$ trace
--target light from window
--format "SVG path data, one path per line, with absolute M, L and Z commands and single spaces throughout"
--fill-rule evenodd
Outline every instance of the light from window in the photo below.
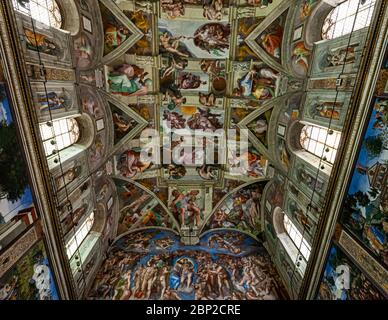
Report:
M 375 0 L 349 0 L 342 3 L 330 12 L 325 21 L 324 25 L 322 29 L 322 39 L 333 39 L 350 33 L 353 31 L 359 30 L 366 27 L 370 25 L 375 4 Z
M 80 132 L 79 127 L 77 121 L 73 118 L 64 119 L 56 120 L 52 121 L 52 126 L 50 126 L 46 123 L 40 125 L 40 130 L 42 138 L 46 156 L 51 156 L 55 150 L 58 152 L 76 143 L 80 136 Z
M 66 245 L 66 250 L 68 258 L 71 259 L 71 258 L 90 232 L 94 223 L 94 212 L 93 210 L 89 216 L 77 230 L 73 236 L 71 238 Z
M 307 151 L 321 158 L 325 158 L 326 161 L 332 164 L 334 163 L 336 156 L 341 137 L 341 133 L 336 131 L 330 130 L 334 133 L 329 134 L 329 129 L 308 125 L 306 125 L 302 130 L 300 140 L 302 147 Z
M 31 0 L 27 1 L 19 0 L 13 0 L 13 4 L 15 9 L 20 12 L 27 15 L 40 22 L 49 26 L 57 28 L 61 28 L 62 24 L 62 18 L 60 10 L 58 5 L 55 0 Z
M 288 235 L 305 259 L 308 261 L 311 252 L 311 248 L 300 232 L 286 214 L 284 214 L 284 226 L 286 230 Z

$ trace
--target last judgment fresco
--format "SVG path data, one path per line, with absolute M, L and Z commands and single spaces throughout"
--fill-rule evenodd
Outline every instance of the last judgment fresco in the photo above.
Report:
M 212 300 L 216 299 L 235 300 L 274 300 L 287 298 L 287 293 L 279 280 L 279 276 L 265 248 L 252 238 L 242 233 L 225 231 L 213 231 L 205 234 L 197 246 L 188 246 L 181 244 L 177 235 L 167 231 L 155 230 L 149 230 L 123 236 L 112 246 L 98 274 L 89 294 L 89 299 L 130 300 L 156 299 L 165 300 Z

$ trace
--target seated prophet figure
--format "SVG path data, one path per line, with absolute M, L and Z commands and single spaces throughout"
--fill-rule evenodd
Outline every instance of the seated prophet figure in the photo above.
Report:
M 108 75 L 108 83 L 110 87 L 110 91 L 114 94 L 118 94 L 130 96 L 136 96 L 143 95 L 147 94 L 148 90 L 147 86 L 152 82 L 151 79 L 147 78 L 148 73 L 144 71 L 145 70 L 134 65 L 124 64 L 113 71 Z
M 282 27 L 278 26 L 271 31 L 266 33 L 261 36 L 261 44 L 267 53 L 276 58 L 280 59 L 281 53 L 281 46 L 283 35 L 283 31 Z
M 238 88 L 234 88 L 234 95 L 239 96 L 250 98 L 254 98 L 258 100 L 264 100 L 269 99 L 275 96 L 275 88 L 277 80 L 279 76 L 269 68 L 259 68 L 255 67 L 254 69 L 245 74 L 242 78 L 238 80 Z
M 109 25 L 105 30 L 105 44 L 108 49 L 111 50 L 118 48 L 129 36 L 130 34 L 129 30 L 128 30 L 121 26 L 119 27 L 113 25 Z
M 172 195 L 174 198 L 172 201 L 170 206 L 175 213 L 179 215 L 180 221 L 182 227 L 187 226 L 186 221 L 190 219 L 190 218 L 194 218 L 194 225 L 198 227 L 201 222 L 201 209 L 197 206 L 195 202 L 197 198 L 198 191 L 191 191 L 186 194 L 178 191 L 179 190 L 173 190 Z

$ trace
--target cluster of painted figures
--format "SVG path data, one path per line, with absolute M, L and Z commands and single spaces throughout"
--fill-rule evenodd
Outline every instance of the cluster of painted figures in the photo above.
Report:
M 188 247 L 181 246 L 173 235 L 161 232 L 153 231 L 141 233 L 131 234 L 119 240 L 110 252 L 98 274 L 89 296 L 90 299 L 111 299 L 115 300 L 144 299 L 179 300 L 183 299 L 210 300 L 217 299 L 238 300 L 242 299 L 255 300 L 273 300 L 286 297 L 284 289 L 279 283 L 278 275 L 266 251 L 256 243 L 257 247 L 252 250 L 253 240 L 244 235 L 236 232 L 229 236 L 224 234 L 210 234 L 200 246 Z
M 229 0 L 161 0 L 160 2 L 161 8 L 163 13 L 165 13 L 168 19 L 174 19 L 186 16 L 186 5 L 193 5 L 202 6 L 203 12 L 203 18 L 210 20 L 221 20 L 223 16 L 228 14 L 228 6 L 233 1 Z M 244 4 L 264 8 L 271 4 L 273 0 L 246 0 Z

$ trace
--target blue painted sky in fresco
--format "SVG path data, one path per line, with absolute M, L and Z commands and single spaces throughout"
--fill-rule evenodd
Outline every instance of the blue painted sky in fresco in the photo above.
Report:
M 331 279 L 334 283 L 338 276 L 338 275 L 335 268 L 339 266 L 334 266 L 331 264 L 331 260 L 335 258 L 337 255 L 337 248 L 334 246 L 332 246 L 329 255 L 328 260 L 326 264 L 324 274 L 324 278 L 329 279 Z M 341 293 L 341 299 L 339 300 L 347 300 L 347 292 L 343 289 Z M 337 289 L 335 285 L 331 285 L 330 289 L 334 295 Z M 327 281 L 328 285 L 331 281 Z
M 4 100 L 0 102 L 0 121 L 1 121 L 5 120 L 7 124 L 8 125 L 13 122 L 13 120 L 11 114 L 9 103 L 7 99 L 4 99 Z M 0 89 L 1 93 L 6 93 L 4 85 L 1 85 L 0 83 Z
M 5 199 L 0 200 L 0 213 L 4 218 L 6 223 L 10 220 L 21 210 L 31 207 L 33 203 L 32 195 L 30 187 L 27 187 L 24 193 L 21 198 L 17 201 L 13 203 Z M 6 120 L 7 125 L 12 124 L 13 120 L 8 99 L 5 99 L 0 102 L 0 121 Z M 0 84 L 0 91 L 6 95 L 5 85 Z
M 227 250 L 221 248 L 213 247 L 209 247 L 208 244 L 209 237 L 210 237 L 215 233 L 223 234 L 232 233 L 229 231 L 223 231 L 219 230 L 215 232 L 209 232 L 205 234 L 200 236 L 200 243 L 196 245 L 185 245 L 179 241 L 179 237 L 170 231 L 164 230 L 165 231 L 160 231 L 154 235 L 150 241 L 150 246 L 149 248 L 150 252 L 165 251 L 171 253 L 178 251 L 193 251 L 195 250 L 200 251 L 204 251 L 210 254 L 213 259 L 217 260 L 217 254 L 226 254 L 237 257 L 244 256 L 249 254 L 262 253 L 267 251 L 256 240 L 237 231 L 233 231 L 236 235 L 240 234 L 244 235 L 244 238 L 242 246 L 243 250 L 239 253 L 234 254 Z M 175 241 L 168 249 L 162 250 L 155 247 L 154 240 L 163 239 L 167 237 Z M 126 250 L 126 237 L 122 237 L 116 244 L 121 250 Z M 144 264 L 148 261 L 149 257 L 145 257 L 139 261 Z M 148 230 L 143 233 L 153 233 L 153 230 Z
M 361 174 L 355 169 L 353 176 L 348 193 L 349 194 L 353 194 L 359 190 L 365 192 L 369 189 L 369 184 L 367 176 Z M 386 160 L 386 155 L 382 154 L 378 157 L 372 159 L 368 157 L 366 149 L 364 143 L 363 144 L 358 157 L 357 164 L 369 167 L 374 165 L 378 160 L 382 161 L 385 157 Z M 377 111 L 374 109 L 371 115 L 367 130 L 364 137 L 363 141 L 369 137 L 377 135 L 381 133 L 381 129 L 373 129 L 373 125 L 375 122 L 375 116 Z
M 45 258 L 43 262 L 43 264 L 44 264 L 49 267 L 50 279 L 50 290 L 51 296 L 50 294 L 51 300 L 59 300 L 59 296 L 57 290 L 54 280 L 50 265 L 48 259 L 49 258 Z
M 25 192 L 21 198 L 17 201 L 13 203 L 5 199 L 0 201 L 0 212 L 3 217 L 4 217 L 5 221 L 6 222 L 7 222 L 13 218 L 20 211 L 27 208 L 29 208 L 34 205 L 33 204 L 32 194 L 30 189 L 29 187 L 25 189 Z

